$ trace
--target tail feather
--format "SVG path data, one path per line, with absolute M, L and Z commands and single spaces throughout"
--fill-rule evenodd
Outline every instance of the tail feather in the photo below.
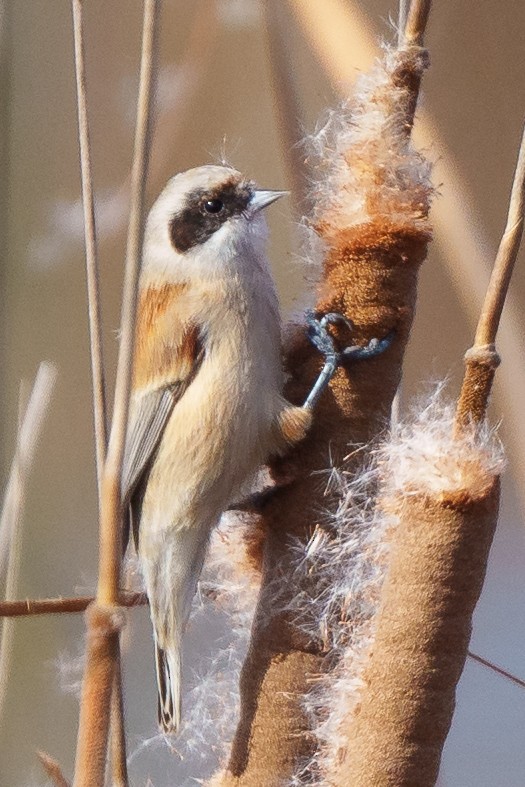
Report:
M 178 732 L 181 722 L 181 655 L 179 647 L 175 650 L 166 651 L 155 642 L 156 654 L 156 667 L 158 691 L 158 719 L 159 725 L 164 732 L 173 734 Z
M 177 733 L 181 723 L 182 640 L 205 554 L 208 538 L 208 531 L 191 528 L 171 530 L 164 549 L 152 559 L 146 549 L 148 545 L 142 536 L 142 561 L 154 632 L 156 655 L 156 668 L 158 688 L 158 718 L 161 729 L 168 733 Z

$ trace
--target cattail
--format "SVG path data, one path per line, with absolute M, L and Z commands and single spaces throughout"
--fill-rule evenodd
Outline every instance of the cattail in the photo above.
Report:
M 460 437 L 454 435 L 454 407 L 444 405 L 441 396 L 435 395 L 410 424 L 396 426 L 387 440 L 374 451 L 374 463 L 361 480 L 359 474 L 347 483 L 336 517 L 338 538 L 330 545 L 319 545 L 314 558 L 331 581 L 329 599 L 316 609 L 316 616 L 323 628 L 332 632 L 333 670 L 319 683 L 312 700 L 318 722 L 319 756 L 319 783 L 335 787 L 375 785 L 433 785 L 437 776 L 442 747 L 451 722 L 456 684 L 467 654 L 473 608 L 478 599 L 497 515 L 499 479 L 505 461 L 497 437 L 484 425 L 465 430 Z M 372 477 L 378 491 L 375 505 L 359 501 L 359 488 Z
M 392 400 L 399 384 L 403 354 L 413 318 L 418 269 L 425 256 L 431 232 L 427 218 L 431 193 L 428 163 L 411 147 L 410 136 L 420 78 L 427 64 L 426 52 L 415 45 L 396 50 L 388 49 L 371 74 L 361 79 L 352 102 L 334 112 L 312 141 L 310 161 L 314 174 L 313 196 L 316 205 L 311 222 L 325 249 L 316 309 L 319 313 L 340 312 L 355 323 L 352 333 L 339 326 L 333 333 L 340 346 L 366 343 L 393 333 L 393 343 L 383 355 L 340 369 L 317 407 L 312 431 L 297 451 L 272 466 L 275 477 L 282 485 L 262 511 L 267 529 L 262 585 L 250 648 L 241 679 L 241 716 L 227 770 L 213 784 L 238 785 L 280 784 L 292 778 L 300 762 L 311 762 L 317 745 L 303 701 L 313 682 L 327 667 L 322 641 L 312 639 L 295 620 L 294 599 L 298 594 L 316 598 L 324 580 L 314 569 L 297 584 L 295 543 L 308 541 L 321 522 L 321 513 L 328 505 L 323 476 L 331 461 L 337 467 L 352 443 L 362 445 L 374 440 L 388 423 Z M 320 370 L 320 359 L 306 339 L 301 325 L 287 345 L 287 362 L 291 377 L 286 396 L 301 404 Z M 354 472 L 360 458 L 349 461 L 348 472 Z

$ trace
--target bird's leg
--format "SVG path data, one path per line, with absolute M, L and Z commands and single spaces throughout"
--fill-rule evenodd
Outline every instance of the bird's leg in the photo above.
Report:
M 353 331 L 353 323 L 341 314 L 335 313 L 327 313 L 318 319 L 313 312 L 308 312 L 306 316 L 307 326 L 307 334 L 310 341 L 314 346 L 325 357 L 325 363 L 303 406 L 308 409 L 313 409 L 317 403 L 322 393 L 329 383 L 338 367 L 352 360 L 359 360 L 373 357 L 382 353 L 390 346 L 394 336 L 394 330 L 382 339 L 373 338 L 366 346 L 354 345 L 346 347 L 341 350 L 337 350 L 334 341 L 327 328 L 330 324 L 342 323 Z
M 324 365 L 302 408 L 291 406 L 282 413 L 286 420 L 292 411 L 296 416 L 297 411 L 313 410 L 323 391 L 329 383 L 338 367 L 352 360 L 371 358 L 385 351 L 390 345 L 394 336 L 393 330 L 383 339 L 373 339 L 365 346 L 353 345 L 337 351 L 334 340 L 326 327 L 331 324 L 344 323 L 351 331 L 354 327 L 350 320 L 338 313 L 328 313 L 318 319 L 312 312 L 306 314 L 308 339 L 325 358 Z M 260 511 L 268 500 L 273 497 L 280 484 L 274 484 L 252 494 L 230 506 L 227 510 L 236 510 L 252 512 Z M 290 440 L 290 445 L 297 441 L 297 437 Z

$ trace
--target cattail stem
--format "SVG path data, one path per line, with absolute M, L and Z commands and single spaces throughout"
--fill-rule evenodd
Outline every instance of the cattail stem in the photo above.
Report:
M 525 205 L 525 129 L 524 127 L 511 193 L 505 230 L 501 239 L 478 323 L 473 347 L 465 355 L 466 370 L 457 407 L 456 429 L 458 433 L 472 422 L 481 423 L 485 418 L 493 382 L 495 371 L 499 363 L 499 358 L 495 348 L 496 335 L 522 237 Z
M 406 18 L 406 22 L 404 30 L 404 35 L 402 43 L 403 46 L 422 46 L 425 33 L 432 4 L 432 0 L 411 0 Z

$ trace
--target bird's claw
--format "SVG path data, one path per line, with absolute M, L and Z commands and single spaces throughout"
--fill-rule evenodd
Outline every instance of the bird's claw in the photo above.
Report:
M 307 334 L 310 341 L 325 358 L 325 363 L 317 380 L 304 403 L 304 407 L 313 408 L 339 366 L 349 361 L 370 358 L 383 353 L 390 345 L 394 336 L 394 330 L 382 339 L 372 338 L 366 346 L 354 345 L 346 347 L 341 350 L 337 349 L 333 338 L 327 329 L 327 325 L 344 324 L 351 331 L 354 327 L 353 323 L 342 314 L 330 312 L 319 318 L 312 312 L 306 314 Z

